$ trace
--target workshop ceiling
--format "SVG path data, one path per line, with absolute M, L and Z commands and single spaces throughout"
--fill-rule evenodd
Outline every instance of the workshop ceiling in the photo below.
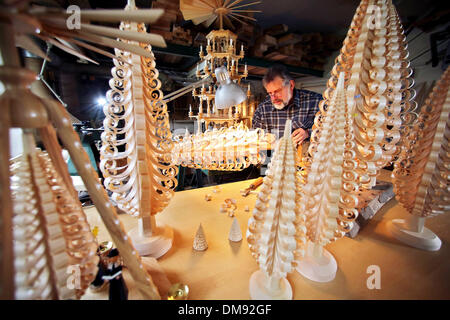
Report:
M 334 35 L 342 42 L 360 0 L 261 0 L 261 3 L 247 7 L 255 10 L 259 10 L 263 12 L 253 14 L 257 26 L 263 30 L 281 23 L 287 26 L 289 31 L 301 34 L 320 33 Z M 415 26 L 420 28 L 424 31 L 428 31 L 441 24 L 448 23 L 450 15 L 450 6 L 448 1 L 422 0 L 392 0 L 401 18 L 406 31 Z M 166 41 L 169 45 L 168 49 L 153 48 L 159 70 L 173 75 L 178 74 L 178 78 L 188 77 L 188 72 L 195 66 L 199 59 L 197 54 L 199 45 L 195 41 L 188 47 L 170 43 L 170 41 Z M 108 8 L 124 8 L 127 2 L 126 0 L 42 0 L 33 2 L 59 6 L 65 8 L 73 3 L 83 9 Z M 250 68 L 250 76 L 261 77 L 269 63 L 263 58 L 248 62 L 255 64 L 254 68 Z M 196 32 L 200 31 L 206 34 L 212 29 L 218 27 L 213 25 L 208 29 L 200 25 L 196 26 L 190 21 L 176 21 L 183 28 L 192 30 L 193 38 Z M 304 76 L 322 76 L 321 71 L 309 66 L 305 68 L 292 68 L 295 77 Z M 104 66 L 112 66 L 111 59 L 92 52 L 85 53 Z M 78 60 L 73 57 L 57 49 L 52 49 L 64 63 L 70 63 Z M 152 8 L 152 2 L 158 1 L 144 0 L 134 0 L 139 8 Z M 180 0 L 164 0 L 160 2 L 169 2 L 173 5 L 177 6 Z M 252 58 L 252 52 L 246 52 L 246 58 Z M 98 75 L 106 68 L 102 67 L 100 71 L 92 71 Z M 248 4 L 255 1 L 243 1 Z M 83 73 L 89 68 L 84 67 Z M 104 76 L 110 76 L 108 71 Z M 240 28 L 239 24 L 234 27 Z
M 250 14 L 257 22 L 248 24 L 261 35 L 266 35 L 266 31 L 274 26 L 282 24 L 287 28 L 287 34 L 303 35 L 313 39 L 318 35 L 322 42 L 316 50 L 308 52 L 300 62 L 294 58 L 278 61 L 287 65 L 296 79 L 304 77 L 322 77 L 324 63 L 341 45 L 360 0 L 261 0 L 261 3 L 250 6 L 252 10 L 261 10 L 261 12 Z M 206 35 L 210 31 L 219 27 L 214 24 L 207 28 L 202 25 L 195 25 L 190 21 L 185 21 L 179 9 L 179 0 L 134 0 L 138 8 L 152 8 L 158 3 L 169 8 L 157 26 L 151 25 L 147 30 L 152 33 L 161 31 L 168 44 L 168 48 L 153 48 L 163 90 L 168 91 L 176 89 L 196 80 L 194 70 L 199 61 L 198 52 L 202 39 L 198 39 L 200 34 Z M 54 89 L 67 99 L 77 99 L 73 103 L 81 107 L 92 100 L 91 96 L 101 94 L 108 89 L 108 81 L 111 77 L 110 71 L 113 64 L 111 59 L 91 51 L 81 50 L 90 58 L 100 62 L 98 66 L 83 61 L 56 48 L 51 48 L 50 55 L 52 62 L 46 66 L 51 74 L 49 81 L 54 84 Z M 427 33 L 450 23 L 450 1 L 420 0 L 393 0 L 403 24 L 406 35 L 415 27 Z M 259 80 L 271 64 L 285 53 L 273 47 L 262 54 L 247 43 L 244 62 L 248 64 L 249 76 L 246 80 Z M 83 9 L 98 9 L 124 8 L 127 0 L 35 0 L 29 2 L 64 8 L 74 4 Z M 77 74 L 76 78 L 82 81 L 86 88 L 78 88 L 84 93 L 96 86 L 98 90 L 84 97 L 77 92 L 61 92 L 63 85 L 69 91 L 68 86 L 61 81 L 69 73 Z M 182 38 L 168 40 L 175 31 L 175 26 L 183 32 L 190 32 L 192 39 L 189 45 L 183 43 Z M 238 41 L 246 26 L 237 23 L 233 32 L 238 33 Z M 440 42 L 449 38 L 448 34 L 441 35 Z M 311 61 L 309 65 L 301 64 L 315 58 L 322 61 Z M 252 3 L 258 0 L 245 0 L 241 3 Z M 40 46 L 45 50 L 47 45 L 41 41 Z M 247 39 L 254 44 L 255 40 L 247 35 Z M 301 48 L 302 42 L 295 45 Z M 109 47 L 103 49 L 113 52 Z M 326 42 L 333 40 L 333 45 Z M 73 81 L 66 77 L 68 83 Z M 159 28 L 165 23 L 164 28 Z

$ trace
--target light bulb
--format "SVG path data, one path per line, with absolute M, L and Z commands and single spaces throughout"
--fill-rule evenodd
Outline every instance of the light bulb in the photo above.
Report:
M 107 102 L 105 98 L 103 97 L 99 97 L 98 99 L 97 97 L 96 103 L 97 101 L 97 105 L 102 106 L 104 106 Z

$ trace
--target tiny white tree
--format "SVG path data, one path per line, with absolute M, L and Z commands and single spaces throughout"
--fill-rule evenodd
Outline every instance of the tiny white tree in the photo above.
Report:
M 229 235 L 229 240 L 234 242 L 238 242 L 242 240 L 242 234 L 238 221 L 236 217 L 234 217 L 233 220 L 230 230 Z
M 194 239 L 193 248 L 198 251 L 203 251 L 207 249 L 208 247 L 208 246 L 205 235 L 203 229 L 202 225 L 200 223 L 199 228 L 198 228 Z

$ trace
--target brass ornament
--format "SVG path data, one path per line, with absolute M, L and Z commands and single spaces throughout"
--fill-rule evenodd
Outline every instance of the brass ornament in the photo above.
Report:
M 188 298 L 189 292 L 189 288 L 187 285 L 180 283 L 175 283 L 169 288 L 168 295 L 168 300 L 187 300 Z

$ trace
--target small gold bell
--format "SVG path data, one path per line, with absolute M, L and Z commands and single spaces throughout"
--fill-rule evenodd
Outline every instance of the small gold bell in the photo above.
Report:
M 174 283 L 170 288 L 168 292 L 168 300 L 187 300 L 189 292 L 189 287 L 186 285 L 179 283 Z

